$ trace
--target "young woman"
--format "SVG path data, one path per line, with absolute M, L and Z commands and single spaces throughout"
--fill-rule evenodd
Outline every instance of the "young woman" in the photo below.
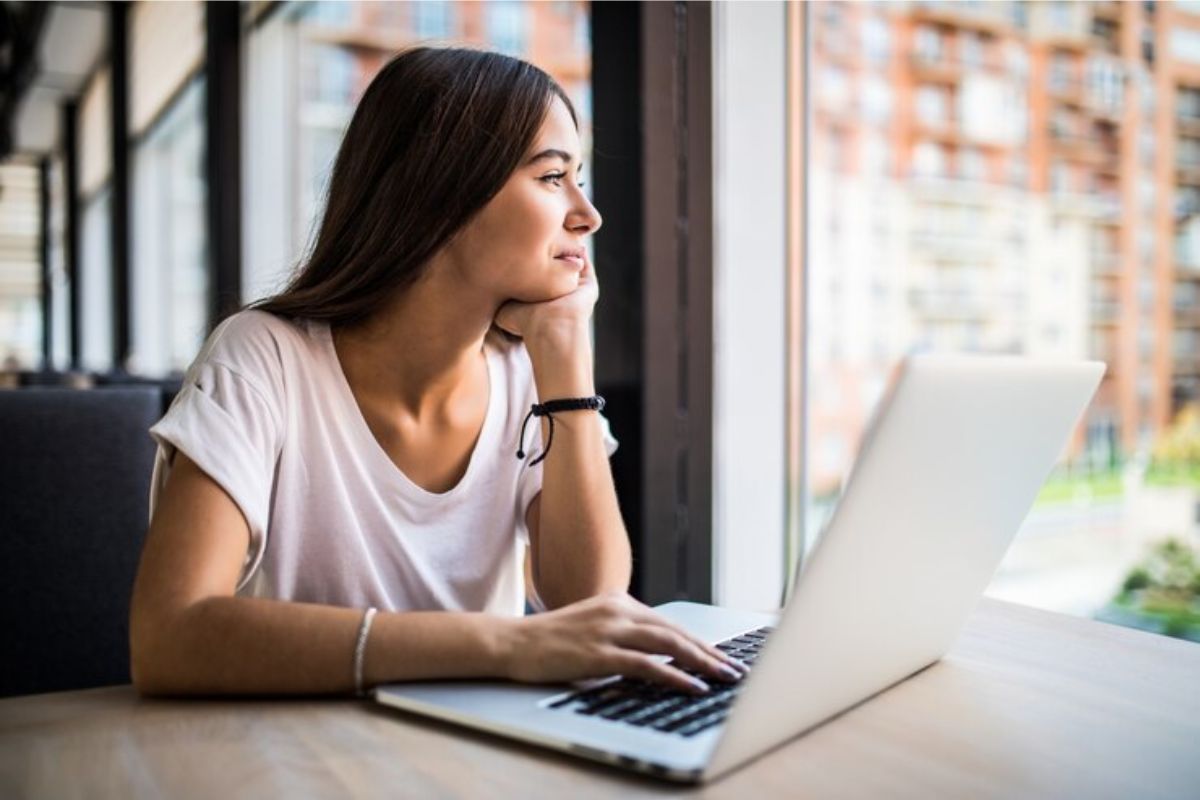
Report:
M 533 404 L 595 395 L 588 323 L 599 289 L 583 245 L 602 220 L 581 189 L 577 122 L 570 100 L 549 75 L 518 59 L 474 50 L 417 48 L 395 57 L 368 86 L 335 161 L 324 217 L 310 256 L 284 292 L 227 318 L 208 338 L 165 417 L 150 430 L 158 443 L 151 499 L 151 521 L 131 606 L 131 652 L 134 683 L 143 694 L 334 693 L 424 677 L 505 677 L 522 681 L 559 681 L 619 673 L 702 692 L 706 685 L 679 667 L 727 681 L 741 676 L 742 667 L 626 595 L 632 562 L 607 459 L 616 446 L 595 401 L 522 425 Z M 524 617 L 526 549 L 533 602 L 549 611 Z

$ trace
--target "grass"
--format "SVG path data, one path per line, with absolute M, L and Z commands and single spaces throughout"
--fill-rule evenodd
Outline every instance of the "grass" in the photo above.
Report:
M 1088 475 L 1071 477 L 1053 476 L 1044 484 L 1035 502 L 1036 505 L 1050 505 L 1072 503 L 1081 495 L 1090 500 L 1112 499 L 1121 497 L 1124 489 L 1122 476 L 1118 471 L 1092 473 Z
M 1200 488 L 1200 463 L 1188 463 L 1184 464 L 1160 465 L 1152 465 L 1147 471 L 1145 479 L 1147 485 L 1158 486 L 1188 486 Z

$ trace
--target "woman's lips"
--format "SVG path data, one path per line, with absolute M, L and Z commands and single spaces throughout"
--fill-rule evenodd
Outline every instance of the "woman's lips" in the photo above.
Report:
M 584 265 L 583 257 L 578 256 L 564 255 L 556 257 L 558 260 L 562 260 L 570 263 L 578 269 L 582 269 Z

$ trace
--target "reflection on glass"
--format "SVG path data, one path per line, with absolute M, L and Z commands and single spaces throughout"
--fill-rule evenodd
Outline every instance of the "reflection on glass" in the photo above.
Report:
M 807 238 L 808 431 L 806 525 L 810 547 L 835 503 L 881 386 L 897 360 L 914 351 L 973 351 L 1107 361 L 1108 375 L 988 591 L 995 596 L 1080 615 L 1104 614 L 1129 570 L 1158 542 L 1173 536 L 1200 551 L 1200 433 L 1192 423 L 1200 397 L 1200 91 L 1186 75 L 1200 48 L 1200 18 L 1163 3 L 821 3 L 809 5 L 811 123 Z M 1122 33 L 1127 25 L 1176 30 L 1165 53 Z M 846 47 L 846 31 L 863 31 L 861 47 Z

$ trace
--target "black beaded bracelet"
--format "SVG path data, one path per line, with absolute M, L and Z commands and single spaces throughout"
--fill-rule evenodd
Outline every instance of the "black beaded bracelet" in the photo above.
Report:
M 526 455 L 522 446 L 527 424 L 532 416 L 546 416 L 549 421 L 549 434 L 545 450 L 535 459 L 530 462 L 530 466 L 536 465 L 545 459 L 552 445 L 554 433 L 554 420 L 553 413 L 568 411 L 585 410 L 592 410 L 601 411 L 605 406 L 606 400 L 598 395 L 588 397 L 551 400 L 540 404 L 533 404 L 522 425 L 516 456 L 520 459 L 524 459 Z

